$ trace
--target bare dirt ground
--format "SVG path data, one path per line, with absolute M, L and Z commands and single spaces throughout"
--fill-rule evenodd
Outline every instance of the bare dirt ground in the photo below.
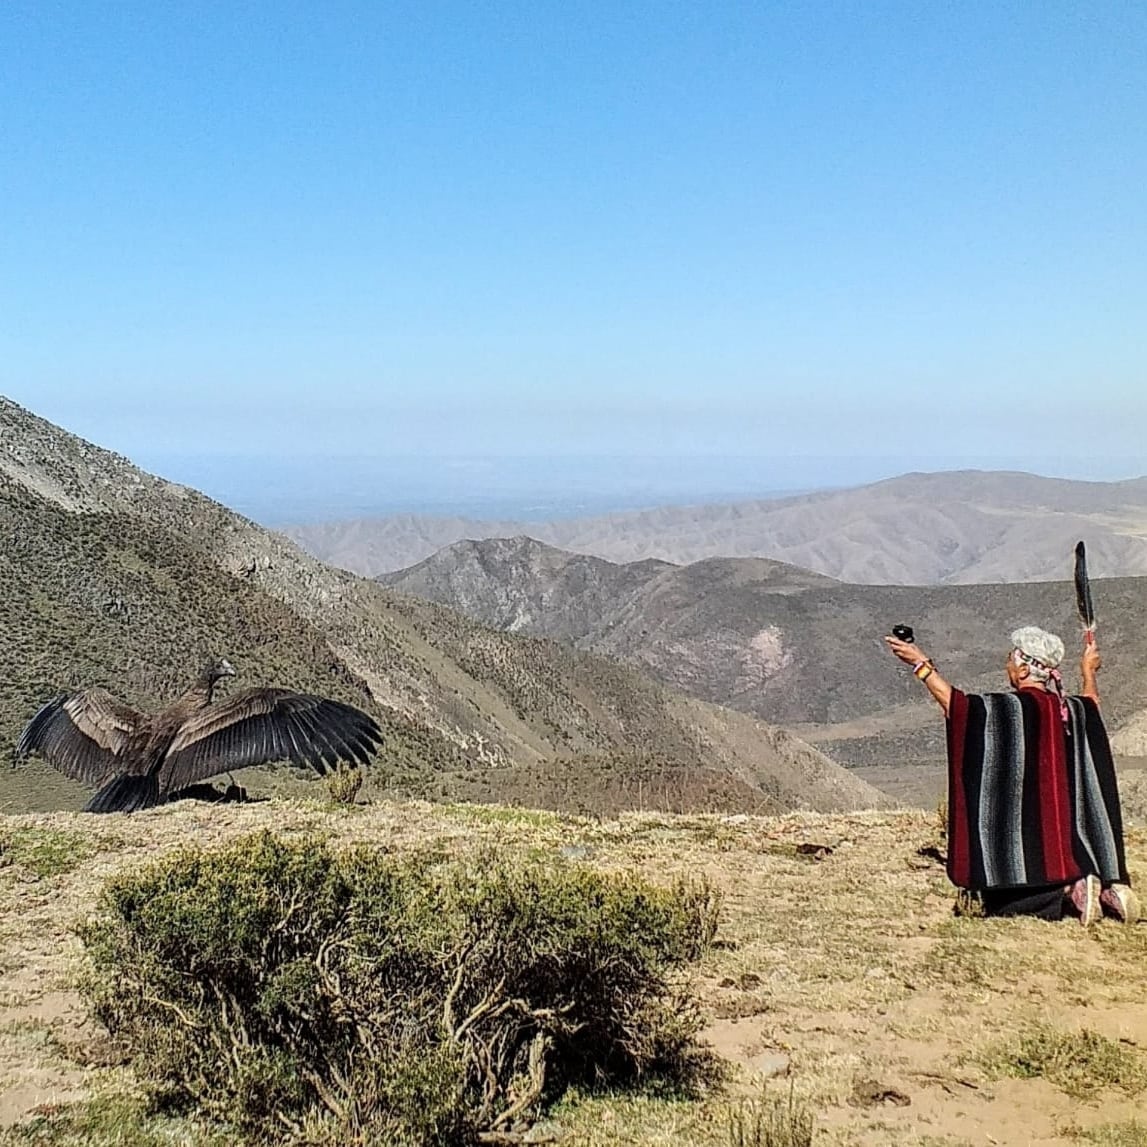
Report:
M 766 818 L 635 814 L 599 821 L 498 807 L 389 804 L 340 809 L 278 800 L 260 805 L 204 806 L 187 802 L 125 818 L 56 814 L 0 817 L 0 1143 L 146 1144 L 203 1142 L 193 1127 L 172 1123 L 158 1136 L 130 1128 L 76 1131 L 80 1123 L 59 1118 L 98 1097 L 133 1093 L 130 1069 L 109 1062 L 106 1044 L 86 1017 L 75 983 L 85 960 L 72 926 L 92 910 L 106 877 L 191 842 L 210 847 L 259 828 L 328 834 L 337 841 L 374 841 L 398 848 L 435 842 L 463 857 L 486 843 L 608 870 L 638 870 L 655 882 L 705 873 L 725 895 L 718 945 L 696 972 L 710 1044 L 732 1067 L 727 1084 L 702 1099 L 573 1095 L 548 1115 L 545 1134 L 570 1147 L 639 1144 L 728 1147 L 731 1115 L 747 1100 L 792 1095 L 814 1113 L 816 1145 L 1099 1144 L 1147 1143 L 1147 925 L 1125 927 L 1108 920 L 1088 932 L 1071 919 L 1057 924 L 957 917 L 943 869 L 926 850 L 942 845 L 935 815 L 916 811 Z M 1147 830 L 1132 827 L 1127 834 L 1132 874 L 1147 885 Z

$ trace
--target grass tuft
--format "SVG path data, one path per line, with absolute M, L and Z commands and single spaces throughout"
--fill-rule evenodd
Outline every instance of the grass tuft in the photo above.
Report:
M 1147 1147 L 1147 1124 L 1136 1120 L 1132 1120 L 1115 1124 L 1106 1124 L 1086 1129 L 1074 1127 L 1065 1129 L 1062 1133 L 1065 1137 L 1070 1137 L 1103 1147 Z
M 95 850 L 90 841 L 78 832 L 32 827 L 14 829 L 0 835 L 0 867 L 12 863 L 41 878 L 69 873 L 94 854 Z
M 984 918 L 985 914 L 982 898 L 978 892 L 960 888 L 956 892 L 953 910 L 955 917 L 977 919 Z
M 141 1097 L 113 1094 L 78 1103 L 43 1105 L 30 1118 L 0 1132 L 0 1147 L 234 1147 L 236 1141 L 233 1134 L 218 1132 L 192 1121 L 156 1114 Z
M 787 1097 L 772 1096 L 744 1102 L 730 1114 L 728 1132 L 729 1147 L 809 1147 L 813 1141 L 814 1117 L 803 1104 L 796 1101 L 791 1087 Z
M 1141 1057 L 1122 1044 L 1092 1031 L 1063 1032 L 1046 1025 L 1038 1025 L 1016 1040 L 990 1048 L 981 1060 L 987 1073 L 996 1078 L 1043 1078 L 1075 1099 L 1088 1098 L 1105 1089 L 1117 1089 L 1133 1096 L 1147 1087 L 1147 1066 Z

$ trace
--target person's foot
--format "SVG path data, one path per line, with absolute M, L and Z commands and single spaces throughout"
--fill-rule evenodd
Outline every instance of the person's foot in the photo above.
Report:
M 1137 896 L 1127 884 L 1115 883 L 1102 891 L 1100 899 L 1102 908 L 1122 923 L 1133 924 L 1139 919 L 1140 909 Z
M 1096 875 L 1089 875 L 1071 885 L 1069 894 L 1072 904 L 1079 915 L 1081 924 L 1085 927 L 1090 927 L 1102 917 L 1101 896 L 1101 882 Z

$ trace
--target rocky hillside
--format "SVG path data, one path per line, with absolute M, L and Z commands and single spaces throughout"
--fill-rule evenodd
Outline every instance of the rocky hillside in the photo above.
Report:
M 526 524 L 412 516 L 291 527 L 287 532 L 310 552 L 343 568 L 371 576 L 404 568 L 459 540 L 530 535 L 558 548 L 624 563 L 654 559 L 685 565 L 713 557 L 759 557 L 780 561 L 853 583 L 916 585 L 1053 580 L 1063 576 L 1063 557 L 1080 537 L 1086 538 L 1098 565 L 1110 576 L 1147 575 L 1147 478 L 1107 483 L 1058 480 L 1020 473 L 967 471 L 908 475 L 867 486 L 787 498 L 722 505 L 670 507 L 591 518 Z
M 942 757 L 941 732 L 932 703 L 883 647 L 881 637 L 898 621 L 908 622 L 951 680 L 969 689 L 1000 688 L 1008 633 L 1022 623 L 1037 623 L 1055 629 L 1071 642 L 1078 631 L 1072 587 L 1064 582 L 922 587 L 849 585 L 784 564 L 758 559 L 712 559 L 682 567 L 652 561 L 623 565 L 557 550 L 528 538 L 458 543 L 404 572 L 384 576 L 387 584 L 406 593 L 455 606 L 474 617 L 509 630 L 563 638 L 584 649 L 608 653 L 649 669 L 676 689 L 765 719 L 797 727 L 805 735 L 832 746 L 828 751 L 848 764 L 917 763 Z M 1139 756 L 1147 691 L 1147 579 L 1099 579 L 1094 588 L 1101 619 L 1106 712 L 1114 729 L 1126 725 L 1123 752 Z
M 570 807 L 834 808 L 873 804 L 879 794 L 783 732 L 672 694 L 646 675 L 619 662 L 530 637 L 505 635 L 442 607 L 394 594 L 373 583 L 328 568 L 293 545 L 195 492 L 138 470 L 125 459 L 92 446 L 0 398 L 0 625 L 0 753 L 6 753 L 36 706 L 62 688 L 99 682 L 140 706 L 156 706 L 177 691 L 206 657 L 225 653 L 238 668 L 240 684 L 276 682 L 340 697 L 372 709 L 387 736 L 377 773 L 380 785 L 399 792 Z M 0 773 L 0 808 L 75 805 L 81 794 L 42 766 Z

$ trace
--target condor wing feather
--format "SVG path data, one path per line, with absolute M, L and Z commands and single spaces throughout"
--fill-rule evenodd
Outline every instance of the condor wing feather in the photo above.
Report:
M 223 772 L 268 762 L 289 760 L 296 765 L 308 764 L 323 774 L 340 760 L 367 765 L 382 736 L 378 726 L 369 715 L 349 705 L 316 696 L 275 689 L 247 690 L 195 714 L 182 725 L 169 748 L 160 772 L 160 791 L 170 793 Z
M 40 756 L 65 775 L 82 782 L 97 783 L 123 767 L 122 759 L 147 721 L 145 716 L 121 702 L 103 688 L 94 688 L 73 694 L 63 694 L 44 705 L 26 726 L 16 746 L 15 757 L 17 761 L 34 754 Z
M 1074 578 L 1078 613 L 1084 626 L 1087 643 L 1091 644 L 1094 640 L 1096 622 L 1087 567 L 1085 542 L 1080 540 L 1075 547 Z

